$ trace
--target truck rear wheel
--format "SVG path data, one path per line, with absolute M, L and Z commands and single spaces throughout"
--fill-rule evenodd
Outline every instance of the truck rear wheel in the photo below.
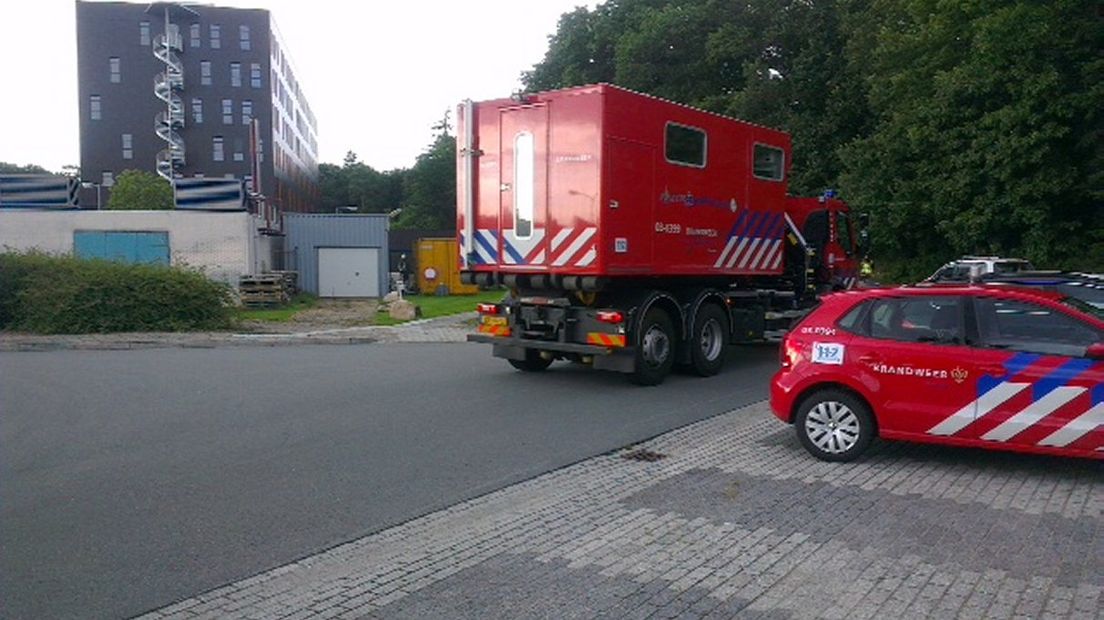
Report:
M 652 308 L 645 315 L 640 325 L 636 346 L 634 371 L 631 377 L 633 383 L 647 386 L 660 384 L 670 372 L 674 361 L 674 353 L 677 342 L 672 323 L 667 313 L 659 308 Z
M 515 368 L 524 372 L 538 372 L 543 371 L 549 367 L 553 360 L 542 356 L 539 351 L 532 349 L 526 349 L 526 356 L 524 360 L 520 360 L 508 359 L 509 364 Z
M 728 321 L 724 311 L 715 304 L 710 303 L 700 306 L 694 318 L 690 339 L 692 368 L 695 374 L 704 377 L 716 375 L 723 367 L 728 339 Z

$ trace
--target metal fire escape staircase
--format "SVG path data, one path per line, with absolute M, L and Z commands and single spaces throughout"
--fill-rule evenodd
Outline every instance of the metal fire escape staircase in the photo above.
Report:
M 166 14 L 166 33 L 155 36 L 152 54 L 165 65 L 165 70 L 156 76 L 154 82 L 154 95 L 166 104 L 166 110 L 158 113 L 155 118 L 155 131 L 157 136 L 168 145 L 157 154 L 156 165 L 158 174 L 171 182 L 177 169 L 185 164 L 185 143 L 177 131 L 185 126 L 185 110 L 183 101 L 179 94 L 184 88 L 183 64 L 175 52 L 183 51 L 183 41 L 177 25 L 169 23 Z

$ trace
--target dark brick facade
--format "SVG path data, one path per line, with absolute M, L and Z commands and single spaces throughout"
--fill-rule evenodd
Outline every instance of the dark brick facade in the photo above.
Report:
M 154 95 L 155 77 L 165 70 L 165 64 L 154 55 L 154 43 L 165 30 L 165 10 L 181 36 L 182 49 L 175 52 L 183 65 L 184 84 L 178 94 L 183 101 L 186 123 L 178 132 L 185 145 L 186 162 L 175 171 L 178 176 L 243 177 L 252 175 L 248 118 L 258 119 L 261 139 L 261 192 L 288 211 L 310 211 L 316 206 L 318 194 L 317 133 L 315 120 L 302 93 L 268 11 L 166 3 L 76 2 L 77 20 L 81 167 L 84 180 L 98 182 L 131 168 L 155 172 L 157 154 L 168 144 L 155 134 L 155 117 L 166 105 Z M 95 205 L 95 190 L 86 190 L 81 204 Z M 215 141 L 222 138 L 222 162 L 215 159 Z M 99 119 L 92 117 L 95 97 L 99 103 Z M 229 101 L 229 114 L 224 119 L 224 101 Z

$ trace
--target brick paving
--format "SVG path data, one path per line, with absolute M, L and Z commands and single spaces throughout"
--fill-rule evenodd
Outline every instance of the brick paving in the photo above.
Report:
M 1104 618 L 1104 463 L 894 443 L 877 443 L 869 456 L 854 464 L 830 464 L 814 460 L 801 449 L 790 428 L 774 420 L 762 402 L 662 435 L 656 439 L 564 468 L 152 612 L 147 618 L 839 618 Z M 653 462 L 623 458 L 641 448 L 664 456 Z

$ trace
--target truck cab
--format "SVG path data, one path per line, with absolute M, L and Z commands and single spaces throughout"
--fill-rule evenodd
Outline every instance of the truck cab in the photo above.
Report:
M 833 192 L 829 191 L 819 197 L 799 197 L 787 196 L 785 210 L 793 224 L 793 228 L 800 232 L 800 238 L 794 234 L 797 244 L 791 239 L 791 246 L 803 247 L 808 255 L 806 268 L 812 272 L 803 280 L 818 293 L 852 288 L 857 281 L 859 265 L 862 255 L 849 204 L 835 197 Z M 790 264 L 798 265 L 804 262 L 795 258 Z

